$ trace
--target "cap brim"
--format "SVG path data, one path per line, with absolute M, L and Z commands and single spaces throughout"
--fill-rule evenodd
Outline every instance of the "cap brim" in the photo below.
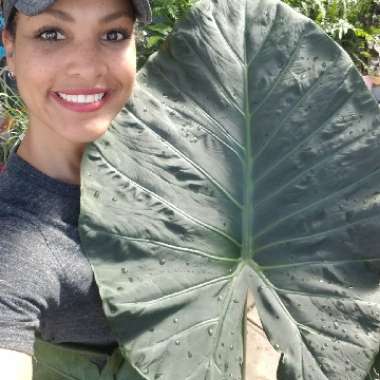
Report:
M 17 0 L 14 5 L 18 10 L 24 14 L 29 16 L 33 16 L 37 15 L 42 12 L 54 3 L 57 0 L 44 0 L 34 1 L 30 2 L 30 0 Z
M 54 3 L 57 0 L 44 0 L 34 1 L 30 2 L 30 0 L 18 0 L 14 1 L 4 2 L 9 6 L 4 10 L 6 14 L 4 16 L 7 20 L 14 5 L 17 9 L 21 12 L 29 16 L 34 16 L 42 12 Z M 134 8 L 136 12 L 137 18 L 141 23 L 147 24 L 152 22 L 152 13 L 150 5 L 149 0 L 132 0 Z

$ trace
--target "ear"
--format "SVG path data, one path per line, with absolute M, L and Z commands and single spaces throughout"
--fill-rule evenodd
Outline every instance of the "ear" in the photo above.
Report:
M 8 30 L 4 29 L 3 28 L 2 35 L 2 39 L 4 47 L 6 51 L 6 57 L 7 65 L 12 72 L 16 71 L 15 70 L 15 56 L 14 58 L 15 52 L 15 42 Z

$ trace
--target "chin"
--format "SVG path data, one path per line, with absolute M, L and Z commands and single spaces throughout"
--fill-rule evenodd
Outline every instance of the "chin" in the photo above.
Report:
M 66 131 L 69 133 L 61 134 L 63 138 L 73 143 L 74 144 L 85 144 L 93 142 L 100 138 L 107 132 L 109 124 L 106 125 L 108 126 L 104 127 L 94 128 L 92 125 L 92 128 L 84 129 L 80 128 L 80 131 L 77 130 L 73 131 Z

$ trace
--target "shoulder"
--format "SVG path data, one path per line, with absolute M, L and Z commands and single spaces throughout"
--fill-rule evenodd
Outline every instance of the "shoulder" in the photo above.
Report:
M 42 273 L 50 273 L 50 276 L 61 278 L 62 269 L 56 258 L 52 253 L 45 239 L 38 226 L 30 219 L 16 215 L 5 215 L 0 212 L 0 277 L 8 276 L 10 272 L 14 273 L 22 271 L 29 274 L 28 276 L 37 278 Z
M 47 298 L 52 299 L 56 305 L 62 281 L 62 269 L 55 257 L 51 252 L 42 235 L 37 227 L 27 219 L 14 216 L 5 216 L 0 214 L 0 316 L 1 312 L 2 303 L 11 298 L 15 302 L 26 304 L 26 299 L 33 300 L 33 309 L 38 305 L 38 309 L 47 308 Z M 24 305 L 27 309 L 30 305 Z

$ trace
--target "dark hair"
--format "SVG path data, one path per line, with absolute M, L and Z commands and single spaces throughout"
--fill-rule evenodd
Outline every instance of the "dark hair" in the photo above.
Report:
M 5 28 L 9 33 L 13 40 L 16 36 L 17 18 L 16 16 L 17 14 L 17 9 L 14 7 L 11 12 L 10 16 L 9 16 L 7 24 L 6 23 Z

